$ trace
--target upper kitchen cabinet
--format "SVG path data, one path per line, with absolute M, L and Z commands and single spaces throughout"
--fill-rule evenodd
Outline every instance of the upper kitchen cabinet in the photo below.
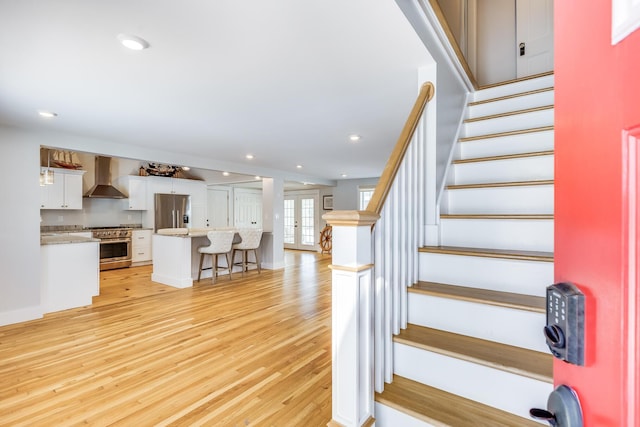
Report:
M 118 179 L 117 184 L 128 196 L 128 198 L 123 200 L 123 210 L 148 210 L 148 201 L 149 195 L 147 181 L 147 177 L 141 176 L 123 176 Z
M 83 206 L 82 177 L 86 171 L 82 170 L 74 170 L 54 168 L 50 168 L 54 173 L 54 184 L 41 186 L 41 209 L 50 209 L 81 210 Z M 47 168 L 42 168 L 43 172 Z

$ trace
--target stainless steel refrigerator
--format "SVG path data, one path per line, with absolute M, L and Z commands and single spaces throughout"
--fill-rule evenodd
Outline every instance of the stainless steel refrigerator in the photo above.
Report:
M 188 227 L 191 213 L 190 195 L 155 193 L 155 230 L 166 228 L 179 228 Z

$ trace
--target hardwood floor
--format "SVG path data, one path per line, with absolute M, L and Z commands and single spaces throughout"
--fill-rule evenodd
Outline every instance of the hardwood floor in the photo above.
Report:
M 330 255 L 287 251 L 285 270 L 250 272 L 244 279 L 237 275 L 231 282 L 222 276 L 213 286 L 209 278 L 188 289 L 173 289 L 150 281 L 150 266 L 101 272 L 101 293 L 92 306 L 47 315 L 42 319 L 0 328 L 0 426 L 118 425 L 128 426 L 325 426 L 331 417 L 331 292 Z

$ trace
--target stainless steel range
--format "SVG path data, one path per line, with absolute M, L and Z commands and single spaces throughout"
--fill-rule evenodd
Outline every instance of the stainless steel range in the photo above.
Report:
M 132 260 L 132 228 L 128 228 L 118 226 L 114 227 L 107 227 L 95 228 L 91 229 L 93 238 L 100 239 L 100 271 L 106 270 L 130 267 Z

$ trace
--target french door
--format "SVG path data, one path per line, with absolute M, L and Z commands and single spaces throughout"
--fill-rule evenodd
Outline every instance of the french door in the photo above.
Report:
M 317 251 L 317 240 L 319 235 L 318 224 L 318 203 L 319 197 L 317 192 L 291 193 L 285 194 L 284 201 L 284 247 L 287 249 L 310 250 Z

